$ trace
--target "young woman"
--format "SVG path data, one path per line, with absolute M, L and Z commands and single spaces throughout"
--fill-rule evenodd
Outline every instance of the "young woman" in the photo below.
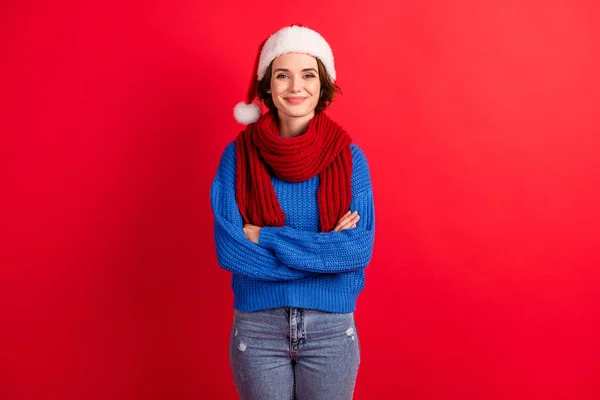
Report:
M 211 198 L 214 215 L 214 236 L 219 266 L 233 273 L 234 313 L 229 352 L 230 363 L 236 388 L 242 399 L 348 400 L 352 398 L 360 360 L 360 346 L 354 315 L 356 300 L 364 285 L 364 270 L 370 262 L 374 245 L 375 219 L 370 173 L 365 155 L 344 130 L 323 112 L 338 92 L 332 49 L 320 34 L 303 26 L 289 26 L 278 31 L 263 42 L 246 103 L 239 103 L 234 110 L 235 119 L 247 125 L 223 152 L 211 190 Z M 259 105 L 251 102 L 256 95 L 270 111 L 262 115 Z

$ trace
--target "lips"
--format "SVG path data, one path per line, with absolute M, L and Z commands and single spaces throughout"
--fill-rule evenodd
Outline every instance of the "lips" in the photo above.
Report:
M 291 104 L 296 105 L 301 103 L 306 100 L 306 97 L 288 97 L 284 98 L 284 100 Z

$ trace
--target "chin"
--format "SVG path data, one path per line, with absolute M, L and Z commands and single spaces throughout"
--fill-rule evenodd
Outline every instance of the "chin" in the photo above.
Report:
M 288 115 L 296 117 L 302 117 L 307 115 L 311 113 L 311 110 L 305 110 L 301 111 L 295 110 L 297 111 L 293 111 L 289 113 L 288 114 Z
M 303 117 L 311 113 L 315 110 L 315 108 L 305 109 L 295 109 L 285 108 L 284 113 L 285 114 L 291 117 Z

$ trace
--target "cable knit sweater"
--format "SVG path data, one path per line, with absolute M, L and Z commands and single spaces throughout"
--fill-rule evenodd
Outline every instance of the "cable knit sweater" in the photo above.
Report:
M 214 217 L 214 238 L 219 265 L 232 273 L 232 287 L 234 294 L 234 308 L 247 312 L 280 307 L 295 307 L 342 313 L 354 312 L 356 305 L 356 300 L 364 285 L 364 270 L 370 262 L 374 245 L 375 223 L 374 201 L 368 164 L 363 151 L 352 142 L 352 192 L 351 211 L 357 210 L 360 217 L 356 227 L 338 232 L 319 232 L 319 219 L 317 199 L 319 176 L 297 183 L 286 182 L 271 174 L 271 179 L 282 210 L 286 213 L 285 227 L 261 227 L 258 245 L 245 238 L 243 223 L 236 201 L 235 190 L 236 166 L 235 139 L 224 149 L 211 189 L 211 200 Z

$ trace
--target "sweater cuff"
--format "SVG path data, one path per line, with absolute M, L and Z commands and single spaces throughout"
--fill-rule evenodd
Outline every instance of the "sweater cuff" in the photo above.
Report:
M 271 249 L 276 249 L 277 239 L 275 230 L 281 228 L 275 227 L 270 227 L 266 226 L 261 228 L 258 243 L 258 245 L 264 248 Z

